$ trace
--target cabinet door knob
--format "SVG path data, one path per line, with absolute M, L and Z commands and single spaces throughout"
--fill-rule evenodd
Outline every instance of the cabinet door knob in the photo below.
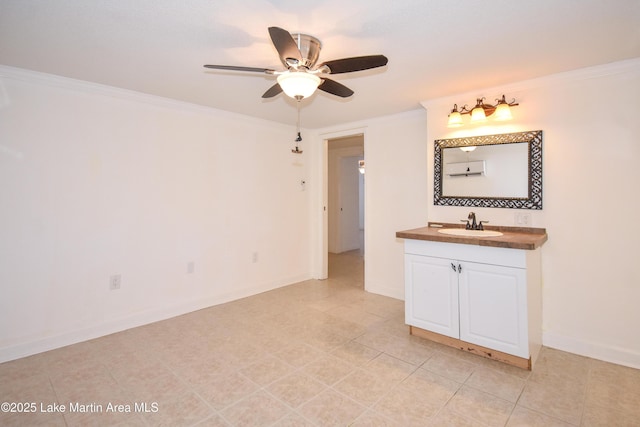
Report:
M 461 273 L 462 269 L 461 264 L 458 264 L 458 273 Z
M 456 267 L 453 262 L 452 264 L 451 262 L 451 267 L 454 272 L 456 272 Z

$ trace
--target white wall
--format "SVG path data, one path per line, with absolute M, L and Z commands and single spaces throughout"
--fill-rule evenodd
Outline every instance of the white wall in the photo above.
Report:
M 183 313 L 308 278 L 310 269 L 309 193 L 301 191 L 300 181 L 308 174 L 304 156 L 292 155 L 294 131 L 292 127 L 101 86 L 4 67 L 0 69 L 0 314 L 0 362 Z M 121 290 L 109 291 L 109 276 L 121 273 Z M 194 262 L 195 272 L 187 274 L 188 262 Z M 253 263 L 253 253 L 258 252 L 258 261 Z

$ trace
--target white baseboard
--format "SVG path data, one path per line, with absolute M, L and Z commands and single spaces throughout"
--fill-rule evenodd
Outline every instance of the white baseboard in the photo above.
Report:
M 640 353 L 631 349 L 578 339 L 557 334 L 550 332 L 545 332 L 543 335 L 543 345 L 549 347 L 588 357 L 638 369 L 640 369 Z
M 282 281 L 267 283 L 252 287 L 238 290 L 232 293 L 183 302 L 167 306 L 159 307 L 119 318 L 106 321 L 86 328 L 65 332 L 31 341 L 0 348 L 0 363 L 9 361 L 97 338 L 129 329 L 160 321 L 192 312 L 239 299 L 306 280 L 310 278 L 306 275 L 293 277 Z
M 367 286 L 365 281 L 365 291 L 376 294 L 396 299 L 404 301 L 404 288 L 400 289 L 391 288 L 383 287 Z

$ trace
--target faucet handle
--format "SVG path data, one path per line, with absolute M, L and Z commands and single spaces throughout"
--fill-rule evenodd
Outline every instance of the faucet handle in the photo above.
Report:
M 483 223 L 487 223 L 490 221 L 479 221 L 477 227 L 478 230 L 484 230 Z
M 468 220 L 464 219 L 459 220 L 462 222 L 466 222 L 465 230 L 466 229 L 471 229 L 471 225 Z

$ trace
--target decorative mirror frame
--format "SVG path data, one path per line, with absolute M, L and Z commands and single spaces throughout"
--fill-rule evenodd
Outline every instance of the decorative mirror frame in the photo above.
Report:
M 434 205 L 443 206 L 485 207 L 542 210 L 542 130 L 482 136 L 434 140 Z M 528 143 L 528 197 L 519 198 L 501 197 L 477 197 L 455 196 L 450 197 L 442 195 L 443 185 L 443 149 L 456 147 L 505 144 L 524 142 Z

